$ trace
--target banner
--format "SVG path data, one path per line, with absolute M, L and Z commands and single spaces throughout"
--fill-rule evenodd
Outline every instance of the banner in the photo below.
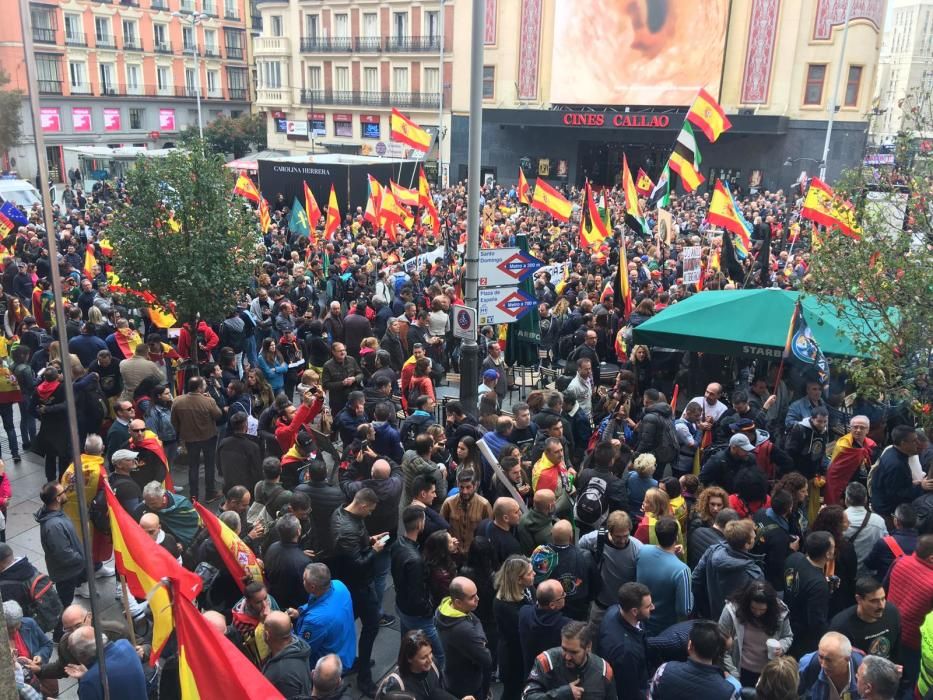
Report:
M 61 132 L 61 127 L 60 110 L 56 107 L 48 108 L 44 107 L 40 109 L 40 116 L 41 128 L 43 132 Z
M 121 112 L 119 108 L 106 108 L 103 110 L 104 124 L 104 130 L 109 132 L 121 130 Z
M 81 108 L 75 107 L 71 109 L 72 117 L 72 131 L 76 133 L 88 132 L 92 131 L 91 112 L 90 108 Z M 45 126 L 43 122 L 43 131 Z
M 159 109 L 159 125 L 160 131 L 166 131 L 173 132 L 177 130 L 176 126 L 175 113 L 175 109 Z
M 701 275 L 701 246 L 691 246 L 683 248 L 683 282 L 685 285 L 692 284 L 699 284 Z
M 446 254 L 446 250 L 445 246 L 440 246 L 431 251 L 414 257 L 404 261 L 403 266 L 406 271 L 417 270 L 426 263 L 432 265 L 438 258 L 443 259 Z

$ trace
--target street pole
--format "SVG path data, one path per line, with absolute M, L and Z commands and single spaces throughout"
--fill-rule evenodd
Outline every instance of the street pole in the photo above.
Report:
M 440 0 L 439 21 L 439 89 L 440 93 L 439 98 L 438 127 L 437 133 L 438 137 L 438 187 L 443 188 L 445 184 L 443 177 L 443 162 L 442 143 L 443 139 L 444 89 L 444 63 L 445 21 L 445 0 Z
M 68 351 L 68 342 L 56 234 L 49 183 L 48 163 L 43 132 L 41 126 L 37 68 L 34 51 L 30 5 L 29 0 L 20 0 L 21 24 L 27 73 L 27 83 L 35 143 L 45 225 L 55 306 L 56 331 L 61 350 L 62 362 L 62 381 L 65 391 L 69 441 L 71 445 L 75 484 L 73 497 L 77 500 L 91 610 L 97 653 L 98 666 L 105 700 L 109 700 L 110 696 L 96 592 L 96 582 L 89 524 L 88 508 L 85 498 L 85 486 L 76 418 L 77 413 L 73 383 L 74 379 Z
M 480 210 L 482 111 L 482 76 L 485 16 L 485 0 L 472 0 L 472 13 L 470 91 L 470 112 L 468 154 L 468 194 L 467 237 L 465 261 L 465 305 L 478 309 L 478 263 L 480 243 Z M 466 411 L 473 415 L 477 410 L 479 375 L 479 353 L 475 335 L 462 343 L 460 399 Z
M 837 107 L 837 103 L 842 74 L 845 68 L 845 56 L 852 6 L 852 0 L 846 0 L 846 8 L 843 35 L 840 53 L 839 63 L 836 74 L 833 90 L 830 96 L 828 117 L 822 159 L 822 163 L 820 167 L 820 180 L 825 181 L 834 118 Z
M 203 141 L 203 126 L 201 106 L 201 91 L 198 42 L 197 35 L 197 26 L 200 22 L 196 21 L 193 23 L 194 45 L 195 84 L 199 134 L 199 138 Z

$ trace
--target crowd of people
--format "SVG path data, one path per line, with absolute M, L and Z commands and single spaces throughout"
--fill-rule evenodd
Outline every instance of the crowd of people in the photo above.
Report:
M 105 267 L 83 272 L 86 245 L 105 266 L 108 221 L 125 200 L 119 185 L 88 193 L 69 187 L 55 211 L 60 259 L 51 262 L 39 209 L 3 242 L 4 343 L 0 343 L 0 409 L 13 466 L 0 471 L 0 513 L 25 449 L 46 460 L 38 520 L 47 576 L 8 544 L 0 544 L 0 591 L 21 698 L 56 697 L 59 679 L 76 677 L 81 699 L 102 697 L 92 614 L 75 597 L 88 597 L 84 547 L 91 549 L 97 588 L 114 575 L 104 485 L 153 540 L 205 580 L 199 608 L 285 698 L 335 699 L 357 694 L 395 700 L 593 698 L 647 699 L 756 697 L 762 700 L 930 698 L 933 673 L 933 448 L 902 405 L 853 392 L 840 365 L 826 387 L 802 368 L 634 345 L 631 328 L 699 290 L 683 282 L 683 246 L 703 245 L 704 289 L 806 284 L 808 252 L 797 218 L 800 200 L 763 190 L 740 197 L 755 242 L 739 273 L 716 266 L 719 244 L 704 223 L 707 195 L 673 197 L 674 238 L 615 235 L 590 251 L 577 246 L 573 227 L 517 204 L 516 191 L 494 185 L 482 188 L 483 245 L 509 246 L 523 233 L 533 255 L 549 263 L 569 263 L 568 274 L 536 276 L 541 333 L 532 387 L 518 382 L 503 328 L 481 328 L 479 406 L 468 406 L 439 390 L 458 381 L 460 348 L 452 333 L 451 305 L 461 303 L 462 267 L 455 251 L 466 224 L 465 186 L 437 193 L 441 233 L 423 227 L 395 241 L 364 224 L 362 209 L 349 213 L 332 242 L 295 236 L 281 197 L 262 242 L 265 259 L 226 316 L 166 331 L 112 287 Z M 171 643 L 150 666 L 151 613 L 147 603 L 108 583 L 104 588 L 126 607 L 127 622 L 101 622 L 111 698 L 179 697 L 178 660 Z M 262 562 L 263 576 L 238 581 L 202 525 L 192 501 L 208 504 Z M 73 375 L 85 492 L 76 493 L 62 371 L 65 362 Z M 401 634 L 397 665 L 382 679 L 373 673 L 373 647 L 389 627 Z M 635 309 L 627 317 L 611 290 L 623 239 Z M 67 348 L 59 343 L 49 278 L 52 263 L 63 271 Z M 82 542 L 76 500 L 89 505 L 91 542 Z M 623 221 L 620 192 L 606 191 L 612 221 Z M 929 400 L 926 376 L 918 373 L 915 398 Z

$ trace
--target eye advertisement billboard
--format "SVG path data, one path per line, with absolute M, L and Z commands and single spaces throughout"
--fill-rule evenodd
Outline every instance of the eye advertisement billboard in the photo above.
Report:
M 585 0 L 555 0 L 555 33 L 553 45 L 550 102 L 556 104 L 643 105 L 683 106 L 691 104 L 699 88 L 703 87 L 714 96 L 719 96 L 729 15 L 729 0 Z

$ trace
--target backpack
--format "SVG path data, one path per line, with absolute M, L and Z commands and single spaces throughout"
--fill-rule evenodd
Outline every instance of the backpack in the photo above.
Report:
M 657 447 L 652 451 L 659 465 L 664 465 L 676 462 L 679 452 L 679 442 L 676 433 L 676 429 L 672 420 L 658 416 L 658 420 L 662 422 L 659 428 L 661 433 L 660 440 Z
M 227 321 L 233 320 L 237 320 L 237 318 L 225 320 L 222 325 L 222 344 L 229 347 L 238 353 L 243 351 L 246 338 L 245 330 L 246 326 L 244 321 L 242 328 L 238 329 Z M 238 319 L 242 322 L 242 318 Z
M 109 535 L 111 532 L 111 524 L 109 516 L 109 510 L 104 489 L 100 489 L 89 504 L 88 513 L 89 518 L 96 530 Z
M 29 602 L 23 614 L 33 618 L 44 632 L 51 632 L 58 623 L 63 611 L 63 606 L 52 582 L 47 575 L 37 571 L 26 585 Z
M 265 503 L 261 503 L 257 500 L 250 505 L 246 518 L 248 523 L 255 525 L 262 524 L 266 531 L 269 531 L 275 520 L 275 514 L 271 514 L 267 509 L 267 504 L 274 503 L 276 499 L 285 489 L 279 485 L 278 489 L 265 496 Z
M 895 557 L 884 576 L 882 583 L 886 591 L 887 591 L 890 581 L 891 572 L 893 571 L 894 567 L 899 560 L 906 556 L 906 554 L 892 535 L 887 535 L 881 539 Z
M 346 284 L 342 278 L 338 275 L 332 275 L 328 281 L 327 286 L 327 295 L 331 301 L 343 302 L 346 298 Z
M 607 483 L 603 478 L 594 476 L 588 481 L 585 489 L 578 495 L 574 508 L 574 517 L 576 521 L 591 527 L 599 527 L 604 521 L 608 515 Z
M 561 336 L 558 342 L 558 358 L 567 360 L 575 348 L 573 335 L 568 335 Z

